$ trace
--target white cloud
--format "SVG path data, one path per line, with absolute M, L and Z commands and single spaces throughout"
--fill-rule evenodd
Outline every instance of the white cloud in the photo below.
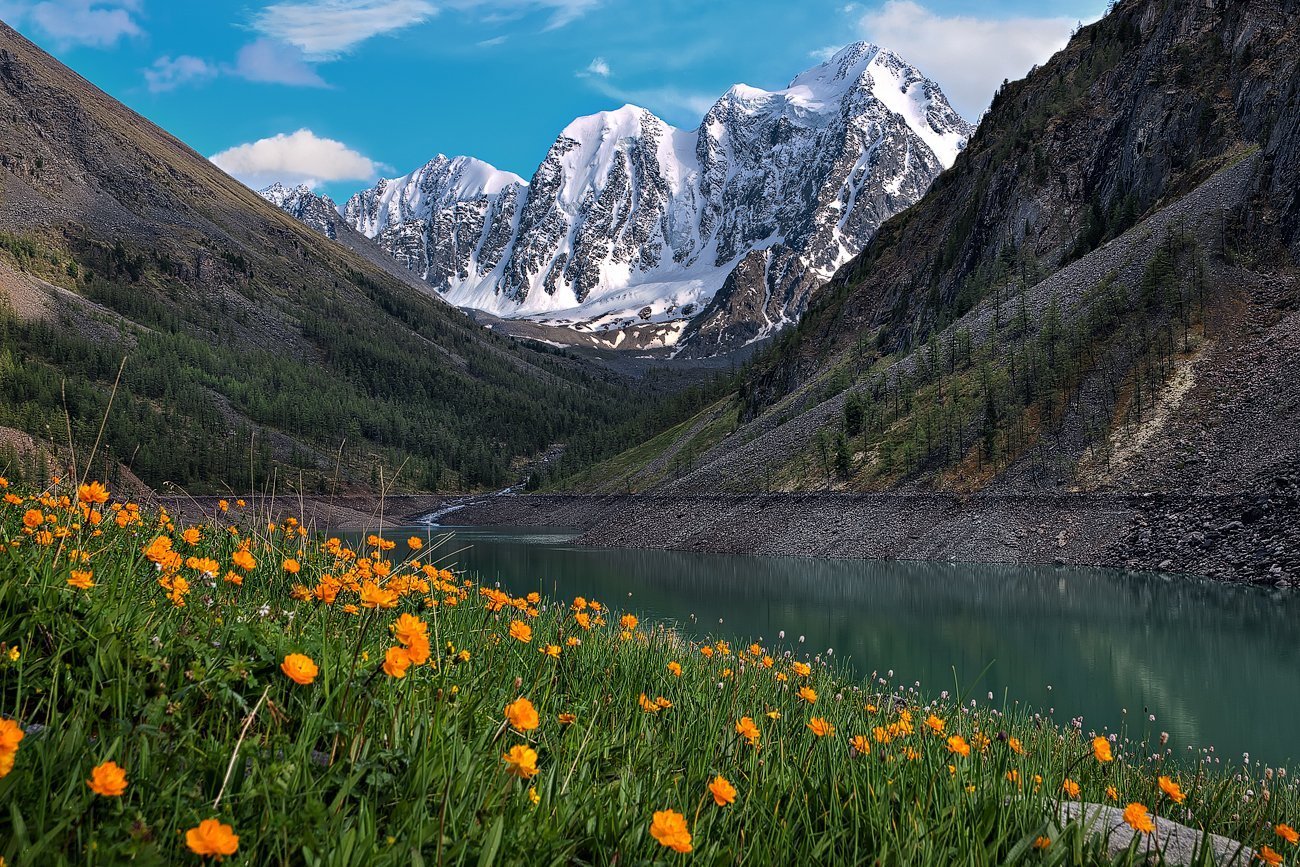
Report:
M 499 46 L 506 43 L 509 38 L 503 34 L 492 38 L 482 40 L 477 43 L 477 46 L 481 48 L 487 48 Z
M 828 46 L 810 51 L 808 55 L 811 58 L 823 63 L 828 61 L 845 46 L 838 45 L 836 46 Z
M 595 57 L 584 71 L 585 74 L 594 75 L 604 78 L 608 78 L 612 72 L 606 60 L 602 57 Z
M 155 93 L 169 91 L 186 84 L 201 82 L 216 76 L 219 71 L 201 58 L 185 55 L 174 57 L 166 56 L 158 58 L 150 68 L 144 70 L 144 77 L 150 92 Z
M 1071 18 L 942 16 L 911 0 L 888 0 L 881 7 L 865 12 L 858 21 L 863 36 L 898 53 L 938 83 L 958 111 L 973 120 L 985 110 L 1003 79 L 1015 80 L 1024 77 L 1035 64 L 1042 64 L 1066 44 L 1077 21 Z
M 588 11 L 600 5 L 604 0 L 444 0 L 443 6 L 461 11 L 486 10 L 484 21 L 500 22 L 513 20 L 524 14 L 537 10 L 550 11 L 551 17 L 544 29 L 549 30 L 560 28 L 579 18 Z
M 312 66 L 306 62 L 301 52 L 296 47 L 268 39 L 259 39 L 242 47 L 230 72 L 238 77 L 255 82 L 308 87 L 328 87 L 326 83 Z
M 422 22 L 436 14 L 436 8 L 426 0 L 317 0 L 313 2 L 286 0 L 265 7 L 253 17 L 253 28 L 264 35 L 299 48 L 309 60 L 322 60 L 336 58 L 368 39 Z
M 103 48 L 114 46 L 121 38 L 142 36 L 144 32 L 136 19 L 141 7 L 141 0 L 42 0 L 38 3 L 27 0 L 12 0 L 0 6 L 4 19 L 16 28 L 28 27 L 43 34 L 61 48 L 81 45 Z
M 310 129 L 301 129 L 291 134 L 283 134 L 230 148 L 209 158 L 215 165 L 257 190 L 278 181 L 289 185 L 304 184 L 314 188 L 320 184 L 339 181 L 373 181 L 383 166 L 340 142 L 316 136 Z

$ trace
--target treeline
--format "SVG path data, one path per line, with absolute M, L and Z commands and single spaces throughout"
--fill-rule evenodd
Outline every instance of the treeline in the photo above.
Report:
M 1115 421 L 1139 424 L 1173 371 L 1176 358 L 1192 348 L 1192 336 L 1204 317 L 1206 286 L 1204 257 L 1193 236 L 1176 228 L 1168 233 L 1150 260 L 1137 287 L 1124 287 L 1113 273 L 1083 297 L 1067 317 L 1054 301 L 1037 320 L 1031 313 L 1023 288 L 1001 306 L 987 340 L 977 343 L 964 328 L 933 336 L 915 353 L 913 365 L 888 375 L 880 370 L 864 378 L 839 378 L 837 391 L 856 381 L 861 385 L 846 397 L 842 420 L 815 439 L 812 456 L 828 487 L 837 480 L 866 484 L 958 468 L 974 476 L 990 476 L 1025 455 L 1035 476 L 1061 478 L 1072 474 L 1077 455 L 1052 447 L 1053 439 L 1066 435 L 1067 409 L 1080 421 L 1077 434 L 1100 459 L 1108 461 L 1109 434 Z M 880 369 L 881 360 L 867 352 L 866 361 Z
M 66 443 L 69 426 L 76 449 L 87 453 L 105 423 L 100 454 L 122 463 L 151 485 L 171 481 L 197 490 L 264 485 L 276 470 L 301 471 L 309 489 L 326 490 L 341 462 L 344 480 L 367 482 L 378 465 L 401 467 L 403 484 L 424 489 L 465 490 L 504 486 L 517 480 L 517 462 L 557 442 L 579 441 L 575 457 L 600 453 L 637 429 L 628 421 L 645 416 L 645 402 L 630 401 L 624 384 L 562 355 L 531 351 L 486 333 L 429 300 L 401 294 L 353 271 L 336 287 L 296 287 L 288 293 L 296 320 L 228 301 L 221 292 L 200 292 L 169 273 L 165 257 L 116 245 L 98 249 L 80 266 L 35 242 L 6 236 L 0 244 L 19 265 L 38 265 L 44 275 L 64 268 L 79 293 L 130 320 L 125 324 L 105 316 L 90 329 L 81 322 L 24 320 L 0 309 L 0 422 L 57 444 Z M 246 336 L 253 327 L 284 332 L 259 347 Z M 107 413 L 111 388 L 124 357 L 128 361 L 111 412 Z

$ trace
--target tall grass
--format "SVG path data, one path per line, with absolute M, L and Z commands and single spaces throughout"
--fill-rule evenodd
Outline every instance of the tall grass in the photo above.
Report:
M 1295 857 L 1273 825 L 1297 819 L 1300 796 L 1285 772 L 1248 767 L 1233 774 L 1209 766 L 1167 767 L 1160 745 L 1114 737 L 1115 762 L 1097 761 L 1090 732 L 1053 726 L 1015 704 L 962 695 L 928 698 L 887 678 L 858 683 L 828 659 L 805 659 L 787 648 L 690 643 L 663 624 L 645 624 L 589 603 L 514 596 L 449 572 L 437 551 L 376 537 L 356 549 L 314 537 L 295 522 L 269 523 L 232 506 L 198 527 L 177 527 L 166 514 L 79 499 L 75 488 L 7 494 L 0 523 L 0 713 L 26 731 L 0 786 L 0 853 L 9 865 L 199 863 L 185 832 L 214 817 L 240 838 L 227 863 L 266 865 L 745 863 L 876 864 L 1111 863 L 1098 829 L 1056 825 L 1066 779 L 1078 782 L 1080 800 L 1145 805 L 1157 814 Z M 390 628 L 403 612 L 425 622 L 432 657 L 395 678 L 383 666 L 399 639 Z M 668 849 L 650 832 L 653 815 L 668 809 L 681 815 L 691 837 L 689 854 Z M 96 765 L 111 760 L 126 769 L 128 787 L 120 797 L 97 795 L 87 784 Z M 535 749 L 537 773 L 530 780 L 512 775 L 502 757 L 517 745 Z M 280 667 L 288 654 L 308 655 L 319 670 L 312 683 L 297 684 Z M 504 708 L 523 696 L 538 710 L 538 727 L 512 728 Z M 736 789 L 734 802 L 720 807 L 708 787 L 720 775 Z M 1187 797 L 1179 806 L 1156 785 L 1164 773 L 1176 778 Z M 744 716 L 758 729 L 757 746 L 737 732 Z M 73 570 L 92 572 L 88 590 L 69 585 Z M 1137 864 L 1149 837 L 1116 858 Z M 810 727 L 816 717 L 835 729 L 819 737 Z

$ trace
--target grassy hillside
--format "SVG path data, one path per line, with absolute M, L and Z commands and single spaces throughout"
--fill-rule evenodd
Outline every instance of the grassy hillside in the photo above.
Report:
M 200 489 L 261 487 L 275 472 L 310 491 L 375 484 L 380 465 L 407 487 L 456 490 L 504 485 L 517 479 L 513 465 L 555 443 L 620 424 L 633 414 L 622 382 L 559 353 L 524 348 L 484 331 L 425 291 L 409 274 L 361 244 L 333 243 L 296 223 L 176 140 L 78 77 L 0 23 L 0 372 L 0 424 L 60 445 L 89 451 L 113 397 L 101 449 L 106 474 L 127 468 L 152 485 L 168 481 Z M 0 467 L 15 473 L 25 462 L 0 454 Z
M 373 535 L 360 547 L 319 539 L 291 520 L 271 525 L 233 503 L 198 526 L 176 526 L 166 515 L 114 501 L 98 486 L 18 490 L 0 483 L 0 856 L 12 865 L 197 863 L 215 854 L 237 864 L 700 863 L 1047 864 L 1137 864 L 1172 839 L 1163 817 L 1158 833 L 1059 820 L 1061 804 L 1077 801 L 1117 804 L 1139 829 L 1155 814 L 1292 858 L 1300 797 L 1294 777 L 1256 765 L 1224 769 L 1211 753 L 1176 761 L 1153 731 L 1094 733 L 1046 720 L 1008 697 L 927 694 L 886 677 L 855 681 L 827 655 L 810 657 L 800 644 L 688 642 L 666 625 L 647 623 L 589 600 L 546 600 L 523 584 L 503 590 L 449 570 L 444 547 Z

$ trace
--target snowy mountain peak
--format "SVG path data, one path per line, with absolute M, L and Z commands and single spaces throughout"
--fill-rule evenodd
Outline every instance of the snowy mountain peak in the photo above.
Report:
M 649 328 L 666 344 L 682 336 L 710 351 L 722 351 L 769 334 L 798 319 L 816 287 L 862 249 L 882 222 L 918 200 L 938 174 L 952 164 L 974 129 L 950 107 L 939 87 L 897 55 L 869 43 L 854 43 L 774 92 L 740 83 L 721 96 L 696 130 L 677 130 L 641 106 L 629 105 L 575 119 L 562 130 L 530 181 L 468 157 L 437 156 L 418 170 L 352 196 L 344 219 L 456 304 L 510 319 L 523 318 L 593 334 Z
M 277 182 L 257 193 L 264 199 L 329 238 L 336 240 L 340 218 L 338 207 L 330 197 L 317 194 L 305 184 L 290 188 Z

